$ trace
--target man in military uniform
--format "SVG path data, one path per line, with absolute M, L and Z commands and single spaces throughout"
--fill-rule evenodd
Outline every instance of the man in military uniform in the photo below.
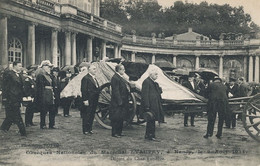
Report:
M 6 117 L 2 124 L 0 129 L 4 131 L 8 131 L 12 124 L 13 123 L 17 125 L 19 129 L 21 136 L 26 136 L 26 132 L 24 124 L 21 116 L 20 109 L 21 104 L 24 94 L 23 83 L 23 79 L 21 73 L 22 66 L 21 62 L 19 62 L 15 61 L 14 63 L 13 61 L 13 68 L 14 69 L 5 71 L 3 78 L 3 98 L 5 105 Z
M 36 79 L 36 83 L 37 91 L 36 98 L 37 106 L 40 111 L 40 128 L 43 129 L 47 129 L 45 119 L 48 111 L 49 113 L 49 128 L 51 129 L 55 129 L 58 127 L 55 127 L 55 118 L 54 103 L 55 95 L 54 97 L 53 86 L 53 81 L 51 76 L 50 73 L 52 65 L 49 60 L 45 60 L 44 62 L 43 60 L 40 66 L 42 72 L 37 75 Z
M 29 71 L 28 69 L 28 75 L 25 79 L 24 83 L 24 87 L 26 95 L 27 96 L 31 98 L 31 99 L 28 103 L 26 107 L 25 116 L 25 123 L 26 127 L 32 126 L 36 126 L 35 125 L 32 120 L 33 120 L 33 115 L 37 110 L 36 104 L 34 99 L 36 94 L 36 78 L 35 71 L 34 69 L 30 69 Z

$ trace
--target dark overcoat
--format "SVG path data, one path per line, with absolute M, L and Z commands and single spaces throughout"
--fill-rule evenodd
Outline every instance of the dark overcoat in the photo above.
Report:
M 220 82 L 212 82 L 214 83 L 210 83 L 206 91 L 207 92 L 208 100 L 208 111 L 219 112 L 217 111 L 222 111 L 226 113 L 228 110 L 228 104 L 227 89 L 226 85 Z M 221 108 L 221 110 L 217 110 L 220 108 Z
M 24 97 L 23 80 L 23 76 L 20 74 L 19 73 L 17 77 L 16 73 L 12 70 L 6 70 L 3 76 L 3 90 L 2 88 L 3 94 L 3 99 L 4 97 L 7 101 L 7 105 L 8 104 L 19 106 L 22 101 L 23 95 Z
M 46 97 L 44 97 L 44 91 L 46 87 L 48 87 L 52 88 L 52 92 L 53 90 L 53 81 L 51 75 L 47 73 L 41 73 L 37 75 L 36 80 L 36 102 L 40 108 L 41 107 L 43 106 L 47 103 L 44 103 L 44 98 L 48 98 Z M 51 95 L 47 97 L 50 99 L 53 99 L 53 105 L 54 103 L 54 94 L 52 94 L 54 93 L 50 94 Z
M 162 100 L 161 95 L 162 91 L 158 84 L 158 83 L 155 82 L 149 77 L 145 79 L 142 84 L 141 97 L 141 107 L 144 112 L 148 112 L 146 111 L 152 112 L 156 121 L 160 120 L 160 116 L 162 111 Z
M 124 80 L 119 74 L 115 73 L 112 78 L 111 81 L 112 93 L 111 97 L 110 112 L 110 119 L 113 120 L 127 119 L 127 117 L 124 117 L 127 115 L 129 108 L 129 101 L 130 91 L 130 87 L 127 81 Z

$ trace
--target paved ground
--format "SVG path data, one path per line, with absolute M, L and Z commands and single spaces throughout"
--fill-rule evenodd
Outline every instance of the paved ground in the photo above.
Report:
M 29 165 L 46 166 L 55 166 L 59 165 L 63 166 L 100 165 L 104 166 L 117 165 L 145 165 L 149 166 L 158 165 L 172 165 L 176 166 L 191 165 L 221 166 L 225 165 L 248 166 L 256 166 L 260 165 L 260 144 L 251 139 L 242 127 L 242 122 L 239 121 L 236 129 L 224 129 L 223 133 L 223 137 L 220 141 L 214 137 L 205 140 L 202 136 L 205 134 L 207 121 L 206 118 L 196 118 L 195 127 L 183 127 L 183 114 L 177 114 L 172 117 L 166 117 L 167 124 L 157 125 L 156 130 L 157 137 L 162 142 L 152 142 L 144 140 L 145 125 L 135 125 L 125 128 L 124 133 L 128 136 L 120 138 L 115 138 L 111 137 L 111 131 L 103 128 L 95 122 L 94 127 L 95 134 L 88 136 L 82 134 L 81 129 L 81 119 L 78 110 L 71 110 L 71 117 L 67 118 L 60 116 L 56 116 L 56 125 L 60 128 L 56 130 L 39 130 L 39 114 L 35 114 L 34 122 L 38 125 L 27 128 L 28 137 L 22 137 L 17 133 L 18 129 L 14 124 L 8 133 L 0 132 L 0 165 L 17 165 L 25 166 Z M 2 123 L 5 115 L 3 109 L 0 112 L 0 123 Z M 61 115 L 62 110 L 59 110 Z

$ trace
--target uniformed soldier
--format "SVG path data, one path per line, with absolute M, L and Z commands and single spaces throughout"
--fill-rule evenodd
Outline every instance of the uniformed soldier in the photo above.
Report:
M 28 102 L 25 113 L 25 123 L 26 127 L 32 126 L 36 126 L 35 125 L 33 122 L 33 116 L 34 112 L 37 112 L 37 109 L 36 104 L 34 99 L 36 94 L 36 78 L 35 71 L 34 69 L 30 69 L 29 71 L 28 69 L 28 75 L 26 79 L 25 77 L 24 86 L 25 92 L 27 97 L 28 96 L 32 99 L 29 101 Z
M 55 115 L 58 115 L 58 108 L 60 104 L 60 91 L 61 93 L 60 86 L 60 78 L 58 77 L 59 71 L 60 71 L 58 67 L 54 67 L 51 71 L 52 81 L 53 79 L 54 94 L 55 98 L 54 103 L 54 107 Z
M 45 60 L 44 62 L 43 60 L 40 66 L 40 67 L 42 71 L 40 72 L 39 73 L 36 78 L 36 98 L 37 106 L 40 111 L 40 128 L 43 129 L 47 129 L 45 120 L 47 112 L 49 112 L 49 128 L 51 129 L 55 129 L 58 127 L 55 127 L 55 118 L 54 103 L 55 95 L 54 97 L 53 86 L 53 81 L 51 76 L 50 73 L 52 65 L 49 60 Z

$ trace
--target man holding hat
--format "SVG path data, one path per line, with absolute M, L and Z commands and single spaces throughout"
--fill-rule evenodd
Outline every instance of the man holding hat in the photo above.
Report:
M 147 124 L 146 122 L 146 126 L 145 139 L 153 141 L 157 141 L 155 137 L 155 121 L 159 121 L 162 110 L 162 105 L 161 100 L 162 100 L 161 96 L 162 90 L 158 83 L 154 81 L 158 78 L 158 72 L 154 69 L 149 72 L 149 76 L 144 80 L 142 84 L 141 97 L 141 106 L 145 113 L 146 112 L 153 115 L 149 118 L 146 118 Z
M 213 134 L 214 126 L 216 118 L 216 114 L 218 113 L 219 120 L 218 123 L 218 130 L 216 136 L 219 139 L 221 139 L 222 134 L 222 130 L 225 117 L 225 114 L 228 108 L 227 88 L 224 84 L 223 86 L 222 80 L 218 77 L 213 78 L 213 82 L 209 84 L 208 88 L 206 90 L 207 96 L 209 97 L 208 100 L 208 119 L 207 132 L 205 136 L 204 134 L 204 138 L 207 138 L 212 136 Z
M 54 97 L 55 99 L 53 88 L 53 81 L 51 76 L 50 73 L 52 65 L 49 60 L 45 60 L 41 62 L 40 68 L 42 68 L 42 72 L 39 73 L 36 78 L 36 87 L 37 91 L 36 98 L 38 106 L 38 107 L 40 110 L 40 128 L 43 129 L 47 129 L 45 120 L 47 112 L 49 112 L 49 128 L 52 129 L 56 129 L 55 124 L 55 120 L 54 101 Z

